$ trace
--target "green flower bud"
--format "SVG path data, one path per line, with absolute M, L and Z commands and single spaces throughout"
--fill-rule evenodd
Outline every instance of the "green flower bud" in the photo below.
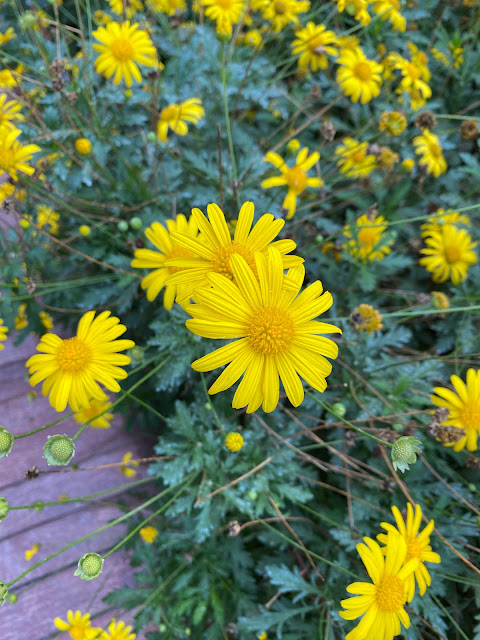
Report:
M 409 464 L 415 463 L 416 459 L 416 453 L 421 452 L 421 441 L 412 436 L 402 436 L 395 441 L 391 450 L 391 457 L 394 469 L 404 472 L 404 471 L 409 469 Z
M 18 598 L 18 597 L 15 593 L 12 593 L 8 596 L 8 600 L 10 604 L 14 604 L 17 602 Z
M 27 11 L 23 13 L 22 13 L 19 18 L 19 24 L 22 30 L 23 29 L 27 29 L 32 27 L 36 24 L 37 20 L 37 16 L 32 12 L 31 11 Z
M 204 408 L 208 411 L 212 411 L 213 407 L 211 403 L 210 402 L 206 402 L 204 405 Z
M 34 506 L 34 509 L 36 513 L 40 513 L 43 511 L 44 507 L 44 503 L 40 501 L 37 501 Z
M 470 492 L 474 493 L 477 492 L 477 488 L 474 483 L 469 483 L 467 486 Z M 1 514 L 1 502 L 0 504 L 0 516 Z
M 118 222 L 117 227 L 120 232 L 124 232 L 128 231 L 128 224 L 126 221 L 122 220 Z
M 252 489 L 248 492 L 248 496 L 251 501 L 253 501 L 257 500 L 258 496 L 258 495 L 257 491 Z
M 9 511 L 9 504 L 5 497 L 0 497 L 0 522 L 4 520 L 7 516 Z
M 397 432 L 402 432 L 404 428 L 403 424 L 399 423 L 394 423 L 391 428 Z
M 74 574 L 76 576 L 80 576 L 84 580 L 92 580 L 98 577 L 103 570 L 104 560 L 99 554 L 92 552 L 88 552 L 81 557 L 78 563 L 78 566 Z
M 57 435 L 50 436 L 44 446 L 44 454 L 43 456 L 46 460 L 49 466 L 62 466 L 67 465 L 75 454 L 75 446 L 73 440 L 66 435 L 56 434 Z
M 162 623 L 162 624 L 159 625 L 159 631 L 160 633 L 164 633 L 167 629 L 166 625 Z
M 342 417 L 345 415 L 346 411 L 346 410 L 345 406 L 341 403 L 335 403 L 332 407 L 333 412 Z
M 137 230 L 141 229 L 142 225 L 142 221 L 140 217 L 135 216 L 130 219 L 130 225 L 133 229 Z
M 151 143 L 155 143 L 157 136 L 155 132 L 153 131 L 149 131 L 147 134 L 147 141 Z
M 0 458 L 7 456 L 11 451 L 13 446 L 14 440 L 13 436 L 7 429 L 2 426 L 0 429 Z
M 317 234 L 315 237 L 315 244 L 320 245 L 324 242 L 324 236 L 321 234 Z
M 4 582 L 0 581 L 0 606 L 4 605 L 8 596 L 8 588 Z
M 144 350 L 142 347 L 138 346 L 134 346 L 128 351 L 127 355 L 131 358 L 132 364 L 141 364 L 144 360 Z

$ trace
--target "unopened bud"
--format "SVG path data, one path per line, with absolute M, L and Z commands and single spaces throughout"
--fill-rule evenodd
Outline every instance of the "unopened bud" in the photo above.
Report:
M 0 522 L 4 520 L 7 516 L 9 511 L 9 506 L 8 502 L 5 497 L 0 497 Z
M 4 605 L 8 596 L 8 588 L 4 582 L 0 581 L 0 606 Z
M 75 446 L 73 440 L 66 435 L 56 434 L 57 435 L 50 436 L 44 446 L 44 456 L 49 466 L 62 466 L 67 465 L 75 454 Z
M 409 469 L 409 464 L 415 463 L 416 459 L 416 454 L 421 452 L 421 441 L 412 436 L 403 436 L 398 438 L 393 445 L 391 452 L 391 457 L 394 469 L 404 472 L 404 471 Z
M 7 456 L 11 451 L 13 446 L 14 440 L 13 436 L 3 425 L 0 429 L 0 458 Z
M 84 580 L 92 580 L 98 577 L 103 570 L 104 560 L 98 553 L 88 552 L 81 557 L 78 563 L 78 566 L 74 574 L 76 576 L 80 576 Z

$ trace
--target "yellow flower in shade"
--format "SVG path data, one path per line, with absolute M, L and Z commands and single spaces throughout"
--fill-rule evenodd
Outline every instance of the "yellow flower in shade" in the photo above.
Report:
M 390 54 L 387 58 L 389 68 L 401 70 L 402 79 L 396 93 L 403 94 L 404 91 L 409 94 L 412 109 L 416 110 L 423 107 L 432 94 L 431 90 L 427 83 L 430 78 L 430 72 L 427 65 L 428 60 L 423 52 L 421 52 L 415 47 L 414 49 L 410 48 L 412 55 L 411 61 L 405 59 L 398 54 L 394 53 Z
M 466 447 L 468 451 L 476 451 L 478 436 L 480 432 L 480 370 L 471 368 L 466 373 L 466 385 L 462 379 L 455 375 L 450 378 L 454 391 L 443 387 L 437 387 L 433 389 L 435 395 L 430 396 L 432 403 L 438 407 L 445 407 L 448 411 L 448 418 L 442 422 L 442 426 L 452 426 L 464 431 L 465 435 L 454 443 L 444 442 L 444 446 L 453 446 L 454 451 L 458 452 Z
M 108 0 L 111 10 L 118 15 L 125 17 L 130 20 L 137 11 L 143 11 L 143 6 L 141 0 Z
M 78 153 L 82 155 L 86 155 L 90 154 L 92 146 L 90 141 L 86 138 L 80 138 L 76 140 L 75 141 L 75 148 Z
M 74 612 L 70 609 L 67 614 L 67 622 L 57 617 L 54 619 L 54 623 L 57 629 L 61 631 L 68 631 L 72 640 L 93 640 L 93 638 L 98 638 L 101 629 L 91 627 L 90 614 L 83 614 L 78 610 Z
M 368 335 L 383 328 L 382 316 L 378 310 L 374 309 L 371 305 L 366 304 L 362 304 L 355 308 L 350 317 L 351 322 L 355 331 L 360 332 L 365 331 Z
M 430 535 L 434 528 L 434 520 L 430 521 L 424 529 L 419 533 L 422 516 L 422 508 L 417 504 L 414 512 L 412 505 L 408 502 L 406 522 L 403 518 L 398 508 L 393 506 L 392 511 L 397 527 L 391 524 L 382 522 L 380 526 L 388 532 L 377 535 L 378 542 L 387 546 L 388 540 L 388 533 L 392 532 L 400 534 L 407 545 L 407 552 L 405 563 L 414 558 L 420 560 L 417 568 L 407 577 L 407 602 L 411 602 L 415 592 L 415 579 L 418 585 L 420 595 L 424 596 L 427 586 L 431 585 L 431 577 L 424 563 L 429 562 L 439 564 L 441 560 L 439 554 L 432 551 L 430 544 Z M 381 550 L 386 551 L 387 547 Z
M 450 67 L 450 63 L 449 59 L 446 54 L 437 49 L 437 48 L 434 47 L 430 50 L 434 58 L 443 64 L 447 67 Z
M 210 287 L 195 289 L 196 304 L 187 305 L 186 311 L 194 318 L 186 322 L 187 328 L 196 335 L 216 339 L 236 338 L 237 340 L 195 361 L 191 367 L 197 371 L 209 371 L 229 363 L 208 391 L 214 395 L 232 386 L 244 375 L 234 395 L 232 406 L 237 409 L 246 407 L 247 414 L 256 411 L 261 405 L 266 413 L 275 410 L 279 399 L 279 377 L 293 406 L 299 406 L 305 395 L 299 375 L 311 386 L 322 393 L 327 387 L 326 379 L 333 367 L 326 357 L 337 358 L 338 348 L 335 342 L 318 334 L 341 333 L 339 328 L 313 319 L 330 308 L 333 298 L 329 292 L 323 293 L 322 283 L 316 281 L 299 294 L 306 273 L 302 264 L 290 269 L 285 278 L 282 257 L 276 248 L 269 247 L 267 258 L 263 253 L 255 253 L 255 272 L 239 254 L 231 255 L 230 262 L 237 286 L 227 277 L 216 273 L 210 273 L 207 277 Z
M 439 208 L 435 213 L 435 216 L 427 219 L 427 222 L 421 225 L 421 234 L 424 238 L 430 235 L 434 232 L 440 232 L 442 227 L 446 224 L 470 226 L 471 222 L 469 217 L 457 211 L 447 210 L 446 212 L 443 208 Z
M 288 192 L 283 202 L 283 207 L 287 212 L 287 219 L 292 218 L 295 213 L 296 209 L 297 198 L 307 187 L 316 188 L 323 186 L 324 182 L 320 177 L 308 177 L 307 173 L 320 158 L 320 154 L 316 151 L 309 155 L 309 151 L 308 147 L 304 147 L 299 152 L 296 159 L 296 163 L 293 167 L 289 168 L 278 154 L 269 151 L 265 156 L 264 161 L 269 162 L 281 172 L 281 176 L 275 176 L 268 178 L 261 183 L 261 188 L 268 188 L 280 186 L 288 186 Z
M 227 435 L 225 441 L 225 445 L 228 450 L 232 452 L 237 452 L 242 448 L 244 444 L 244 440 L 241 434 L 237 432 L 232 432 Z
M 320 69 L 326 69 L 328 64 L 327 55 L 337 56 L 339 51 L 335 48 L 336 40 L 335 32 L 327 30 L 324 24 L 317 25 L 309 20 L 305 28 L 299 29 L 295 32 L 296 39 L 291 44 L 293 54 L 299 55 L 298 64 L 299 69 L 310 69 L 314 72 Z
M 466 279 L 468 269 L 478 260 L 474 249 L 478 243 L 472 241 L 470 234 L 465 229 L 459 229 L 452 225 L 444 224 L 440 231 L 433 232 L 425 239 L 426 247 L 419 252 L 425 256 L 420 259 L 419 264 L 423 266 L 431 273 L 433 282 L 444 282 L 450 278 L 455 287 Z
M 287 150 L 292 153 L 296 153 L 300 148 L 300 141 L 296 138 L 292 138 L 287 144 Z
M 402 166 L 403 170 L 407 172 L 411 172 L 415 166 L 415 162 L 412 158 L 408 158 L 402 161 Z
M 164 143 L 167 139 L 168 131 L 169 127 L 175 133 L 181 136 L 185 136 L 188 132 L 187 121 L 196 124 L 204 117 L 205 113 L 202 105 L 202 101 L 198 98 L 191 98 L 179 104 L 173 103 L 161 110 L 157 127 L 157 136 Z
M 21 113 L 22 104 L 15 100 L 8 100 L 8 97 L 6 93 L 0 93 L 0 127 L 6 127 L 6 129 L 16 129 L 15 123 L 24 120 L 24 117 Z
M 91 234 L 91 230 L 89 226 L 87 225 L 81 225 L 79 228 L 79 232 L 83 237 L 87 237 Z
M 410 619 L 404 608 L 406 602 L 409 577 L 418 566 L 419 560 L 414 558 L 405 563 L 408 551 L 407 544 L 399 533 L 392 531 L 388 534 L 385 558 L 377 542 L 367 537 L 363 539 L 366 544 L 357 544 L 357 550 L 373 583 L 355 582 L 346 587 L 349 593 L 358 595 L 341 601 L 341 606 L 347 610 L 338 612 L 345 620 L 353 620 L 363 616 L 356 628 L 346 635 L 346 640 L 391 640 L 401 633 L 401 624 L 408 629 L 410 625 Z
M 14 30 L 13 27 L 9 27 L 3 35 L 0 31 L 0 46 L 1 46 L 16 38 L 16 35 Z
M 406 28 L 406 20 L 400 11 L 400 0 L 374 0 L 373 7 L 374 12 L 381 17 L 384 21 L 388 19 L 392 25 L 394 30 L 405 32 Z
M 15 187 L 14 185 L 7 182 L 4 182 L 4 183 L 0 185 L 0 206 L 2 205 L 5 199 L 11 196 L 12 196 L 15 191 Z
M 362 53 L 362 50 L 360 46 L 360 41 L 356 36 L 352 35 L 342 36 L 337 37 L 336 42 L 337 46 L 339 47 L 341 52 L 346 51 L 350 51 Z
M 90 427 L 104 429 L 111 427 L 111 421 L 114 416 L 108 410 L 111 406 L 110 400 L 101 400 L 93 399 L 89 405 L 74 413 L 74 418 L 79 424 L 83 424 L 95 417 L 89 424 Z
M 344 234 L 347 238 L 351 238 L 349 242 L 343 245 L 343 249 L 359 261 L 364 263 L 382 260 L 391 251 L 390 246 L 394 241 L 394 238 L 385 238 L 384 233 L 387 229 L 388 225 L 384 217 L 380 215 L 370 216 L 367 214 L 362 214 L 356 221 L 354 225 L 348 225 L 345 229 Z
M 296 249 L 296 245 L 290 238 L 273 242 L 284 225 L 284 220 L 274 218 L 273 214 L 264 214 L 252 228 L 254 213 L 254 204 L 246 201 L 242 206 L 239 213 L 233 239 L 223 213 L 216 204 L 208 204 L 207 209 L 209 221 L 198 208 L 192 209 L 192 217 L 196 220 L 201 236 L 195 239 L 183 233 L 172 233 L 173 239 L 182 247 L 193 253 L 194 259 L 180 257 L 168 261 L 167 266 L 180 267 L 179 272 L 173 275 L 167 280 L 167 284 L 178 286 L 177 302 L 183 303 L 192 297 L 197 287 L 209 287 L 209 273 L 221 274 L 232 281 L 236 281 L 231 261 L 233 255 L 241 255 L 252 270 L 256 271 L 255 252 L 260 252 L 266 256 L 270 245 L 275 247 L 282 256 L 283 268 L 287 269 L 302 263 L 303 259 L 296 256 L 286 255 Z
M 444 310 L 450 308 L 450 301 L 447 295 L 442 292 L 433 291 L 431 295 L 432 295 L 432 303 L 433 307 L 439 310 Z M 443 316 L 446 314 L 442 314 Z
M 257 636 L 257 640 L 267 640 L 268 636 L 266 632 L 264 632 Z
M 388 147 L 386 146 L 381 146 L 379 151 L 378 158 L 378 169 L 384 169 L 388 172 L 391 172 L 394 168 L 395 164 L 399 161 L 399 156 Z
M 340 66 L 337 72 L 337 82 L 344 93 L 354 102 L 360 101 L 363 105 L 375 97 L 379 95 L 382 78 L 381 74 L 383 69 L 383 66 L 372 60 L 367 59 L 363 52 L 343 50 L 337 62 Z
M 273 32 L 278 33 L 290 23 L 299 24 L 298 14 L 306 12 L 310 9 L 310 2 L 307 0 L 266 0 L 261 9 L 263 18 L 271 23 Z
M 39 311 L 39 316 L 42 326 L 49 331 L 53 328 L 53 320 L 52 316 L 45 311 Z
M 152 68 L 156 62 L 156 51 L 147 31 L 140 29 L 138 24 L 131 24 L 127 21 L 123 23 L 110 22 L 104 27 L 99 28 L 93 32 L 93 36 L 102 44 L 93 44 L 93 49 L 101 54 L 95 61 L 95 68 L 98 73 L 103 74 L 107 78 L 113 77 L 113 82 L 117 85 L 124 79 L 127 87 L 132 86 L 132 78 L 141 83 L 141 75 L 137 65 L 144 65 Z
M 169 16 L 174 15 L 178 10 L 183 12 L 186 8 L 186 0 L 147 0 L 147 5 L 151 11 L 163 13 Z
M 241 41 L 245 46 L 256 47 L 261 47 L 263 39 L 262 34 L 258 29 L 251 29 L 244 34 Z
M 106 13 L 100 10 L 96 10 L 98 11 L 94 11 L 93 16 L 94 21 L 97 25 L 104 26 L 111 22 L 112 20 L 111 16 L 110 16 Z
M 396 111 L 392 111 L 388 112 L 382 112 L 379 123 L 379 130 L 384 131 L 387 135 L 394 136 L 400 135 L 405 129 L 407 125 L 407 121 L 403 113 Z
M 1 343 L 7 339 L 8 327 L 4 325 L 3 321 L 4 320 L 0 318 L 0 350 L 4 349 L 4 345 Z
M 216 21 L 216 27 L 218 34 L 228 37 L 232 34 L 232 26 L 238 23 L 246 5 L 244 0 L 202 0 L 202 3 L 205 8 L 205 16 L 210 19 Z
M 15 76 L 10 69 L 4 68 L 6 69 L 0 70 L 0 89 L 10 89 L 16 86 L 19 82 Z
M 167 220 L 167 229 L 159 223 L 155 222 L 145 230 L 145 234 L 158 251 L 147 249 L 139 249 L 135 251 L 131 266 L 135 268 L 155 269 L 142 279 L 141 288 L 146 290 L 147 299 L 152 302 L 158 295 L 171 275 L 182 271 L 182 267 L 171 267 L 164 265 L 167 261 L 176 258 L 183 258 L 187 260 L 195 258 L 195 254 L 177 242 L 170 234 L 179 232 L 192 240 L 196 240 L 198 233 L 198 226 L 195 217 L 191 216 L 188 222 L 184 215 L 180 213 L 175 220 Z M 189 295 L 184 295 L 185 285 L 166 284 L 163 304 L 166 309 L 171 309 L 176 297 L 182 300 Z M 185 294 L 190 293 L 190 287 L 186 288 Z
M 152 544 L 154 541 L 158 536 L 158 531 L 155 527 L 151 526 L 147 526 L 140 529 L 139 533 L 142 539 L 148 544 Z
M 454 68 L 459 68 L 464 62 L 463 54 L 464 48 L 459 45 L 453 42 L 449 42 L 449 51 L 452 58 L 452 63 Z
M 34 168 L 28 164 L 34 153 L 40 151 L 40 147 L 34 144 L 23 145 L 17 139 L 21 132 L 19 129 L 6 130 L 5 127 L 1 136 L 0 134 L 0 180 L 7 174 L 16 182 L 18 179 L 18 172 L 24 173 L 30 176 L 34 173 Z
M 54 235 L 57 235 L 59 231 L 59 224 L 60 214 L 49 207 L 45 205 L 39 205 L 36 207 L 37 215 L 37 223 L 39 230 L 45 227 L 49 227 L 50 232 Z
M 123 455 L 122 462 L 120 466 L 120 472 L 127 477 L 134 477 L 137 472 L 133 467 L 138 467 L 139 463 L 138 461 L 132 461 L 133 456 L 132 452 L 128 452 Z
M 37 554 L 40 549 L 40 544 L 36 543 L 32 546 L 32 548 L 25 551 L 24 554 L 25 561 L 29 561 Z
M 136 634 L 132 633 L 132 626 L 126 626 L 123 621 L 116 622 L 115 619 L 109 624 L 107 631 L 103 631 L 103 633 L 99 636 L 99 640 L 135 640 Z
M 420 156 L 419 165 L 425 167 L 428 174 L 432 174 L 434 177 L 438 177 L 447 171 L 447 164 L 444 158 L 442 148 L 438 139 L 437 136 L 425 128 L 420 136 L 416 136 L 413 140 L 413 144 L 415 148 L 415 153 Z
M 80 318 L 76 337 L 62 340 L 59 336 L 49 333 L 43 335 L 37 350 L 44 353 L 34 355 L 25 363 L 29 369 L 31 387 L 43 380 L 42 394 L 49 395 L 50 404 L 58 411 L 63 411 L 68 404 L 73 411 L 78 411 L 89 404 L 92 399 L 107 401 L 106 393 L 100 388 L 99 383 L 112 392 L 121 391 L 117 380 L 126 378 L 127 374 L 121 367 L 130 364 L 130 358 L 118 352 L 134 347 L 135 343 L 131 340 L 117 340 L 126 330 L 117 317 L 110 316 L 111 311 L 104 311 L 95 317 L 95 311 L 89 311 Z
M 376 168 L 377 164 L 376 156 L 368 153 L 368 146 L 367 142 L 361 143 L 354 139 L 347 137 L 340 146 L 336 148 L 335 155 L 341 156 L 337 162 L 341 173 L 351 178 L 366 177 Z
M 17 315 L 14 320 L 14 327 L 17 331 L 22 329 L 28 326 L 28 319 L 26 313 L 26 303 L 19 304 Z
M 337 3 L 337 7 L 340 13 L 345 10 L 363 25 L 367 25 L 371 22 L 371 17 L 367 10 L 369 0 L 335 0 Z

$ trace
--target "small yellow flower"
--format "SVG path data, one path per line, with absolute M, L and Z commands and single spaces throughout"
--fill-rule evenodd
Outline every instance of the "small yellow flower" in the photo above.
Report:
M 26 313 L 26 303 L 19 304 L 17 315 L 14 320 L 14 327 L 17 331 L 22 329 L 28 326 L 28 319 Z
M 0 318 L 0 350 L 4 349 L 4 345 L 1 343 L 7 339 L 8 327 L 6 327 L 3 323 L 3 319 Z
M 381 146 L 378 158 L 378 169 L 384 169 L 388 172 L 391 172 L 393 169 L 395 164 L 399 161 L 399 157 L 397 153 L 393 152 L 389 147 Z
M 388 112 L 382 112 L 379 123 L 379 130 L 387 133 L 387 135 L 394 136 L 400 135 L 405 129 L 407 125 L 407 121 L 403 113 L 396 111 L 392 111 Z
M 205 113 L 202 105 L 202 101 L 198 98 L 191 98 L 179 104 L 173 103 L 161 110 L 157 128 L 157 136 L 164 143 L 167 139 L 168 131 L 169 127 L 176 135 L 185 136 L 188 132 L 187 121 L 196 124 L 204 117 Z
M 15 31 L 14 31 L 13 27 L 9 27 L 5 33 L 3 35 L 0 31 L 0 46 L 1 46 L 7 43 L 16 37 Z
M 45 311 L 39 311 L 39 316 L 41 323 L 46 330 L 50 332 L 53 327 L 53 320 L 52 316 Z
M 293 138 L 288 142 L 287 146 L 287 150 L 292 153 L 293 153 L 297 152 L 300 148 L 300 142 L 297 138 Z
M 59 231 L 59 226 L 60 214 L 52 209 L 52 208 L 45 205 L 39 205 L 36 207 L 37 215 L 37 223 L 39 230 L 47 226 L 48 226 L 50 231 L 53 235 L 57 235 Z
M 442 292 L 432 291 L 432 303 L 433 307 L 439 310 L 444 310 L 450 308 L 450 301 L 447 295 Z
M 337 7 L 339 12 L 343 12 L 345 10 L 364 26 L 368 25 L 371 21 L 371 17 L 367 10 L 369 0 L 335 0 L 337 3 Z
M 347 238 L 351 238 L 348 243 L 343 245 L 343 249 L 355 258 L 364 263 L 382 260 L 391 251 L 390 246 L 394 242 L 394 237 L 387 239 L 383 236 L 388 227 L 385 219 L 382 215 L 370 216 L 367 214 L 362 214 L 356 221 L 354 225 L 350 225 L 346 227 L 344 234 Z
M 61 631 L 68 631 L 71 639 L 74 640 L 91 640 L 98 639 L 101 629 L 91 627 L 90 614 L 83 614 L 78 610 L 74 612 L 70 609 L 67 614 L 68 623 L 57 617 L 54 621 L 55 626 Z
M 296 39 L 291 44 L 293 54 L 299 55 L 298 64 L 299 69 L 306 69 L 310 68 L 314 72 L 320 69 L 326 69 L 328 64 L 327 55 L 334 56 L 338 56 L 338 51 L 334 45 L 336 44 L 336 37 L 334 31 L 328 31 L 323 24 L 316 25 L 309 20 L 305 28 L 300 29 L 295 32 Z
M 439 231 L 434 231 L 425 239 L 426 247 L 419 252 L 425 256 L 420 259 L 419 264 L 425 267 L 432 275 L 432 281 L 439 283 L 451 279 L 452 284 L 456 286 L 465 280 L 469 269 L 478 260 L 474 249 L 478 243 L 472 241 L 470 234 L 465 229 L 459 229 L 451 224 L 444 224 Z
M 255 47 L 261 47 L 263 39 L 261 32 L 257 29 L 251 29 L 245 33 L 242 39 L 242 43 L 246 46 Z
M 142 2 L 139 0 L 108 0 L 111 10 L 118 15 L 126 17 L 127 19 L 131 19 L 136 12 L 143 10 Z
M 86 155 L 90 154 L 92 146 L 90 141 L 86 138 L 80 138 L 75 141 L 75 147 L 77 152 L 82 155 Z
M 402 161 L 402 168 L 407 172 L 411 172 L 415 166 L 415 162 L 413 158 L 408 158 Z
M 471 224 L 470 217 L 457 211 L 447 210 L 446 212 L 443 208 L 439 208 L 432 217 L 427 219 L 427 222 L 421 225 L 421 236 L 424 238 L 430 235 L 434 232 L 440 232 L 442 227 L 446 224 L 451 224 L 455 226 L 462 225 L 469 227 Z
M 131 461 L 133 456 L 132 452 L 128 452 L 124 454 L 122 460 L 122 464 L 120 467 L 120 472 L 124 474 L 127 478 L 134 477 L 137 473 L 135 469 L 130 467 L 139 467 L 139 461 Z
M 154 542 L 158 535 L 158 531 L 155 527 L 151 526 L 147 526 L 140 529 L 139 533 L 142 538 L 147 544 L 151 544 Z
M 202 0 L 202 4 L 205 8 L 205 16 L 210 19 L 216 21 L 216 29 L 218 34 L 227 37 L 231 36 L 232 30 L 232 26 L 238 23 L 246 6 L 245 0 Z
M 244 444 L 244 440 L 241 434 L 237 432 L 230 432 L 225 440 L 225 445 L 228 450 L 232 452 L 237 452 L 242 448 Z
M 413 144 L 415 148 L 415 153 L 420 156 L 419 165 L 426 168 L 427 173 L 437 177 L 446 172 L 447 168 L 447 164 L 444 158 L 441 145 L 437 136 L 425 128 L 420 136 L 416 136 L 413 140 Z
M 88 406 L 83 407 L 78 411 L 74 413 L 74 418 L 79 424 L 83 424 L 93 418 L 96 418 L 91 422 L 88 425 L 93 428 L 102 428 L 100 429 L 110 428 L 113 417 L 113 414 L 108 411 L 111 406 L 110 400 L 105 400 L 93 399 Z
M 20 143 L 17 139 L 21 133 L 20 129 L 14 128 L 3 132 L 0 136 L 0 179 L 7 175 L 15 181 L 18 181 L 18 171 L 31 176 L 34 172 L 34 168 L 28 164 L 34 153 L 40 151 L 40 147 L 34 144 L 24 145 Z
M 0 206 L 2 205 L 5 199 L 12 196 L 15 191 L 15 187 L 14 185 L 7 182 L 4 182 L 4 183 L 0 185 Z
M 267 640 L 268 636 L 266 632 L 264 632 L 257 636 L 257 639 L 259 640 Z
M 32 546 L 32 548 L 25 551 L 24 553 L 25 561 L 29 561 L 37 554 L 40 549 L 40 544 L 36 543 Z
M 379 95 L 382 78 L 381 74 L 383 69 L 383 66 L 372 60 L 367 59 L 365 55 L 361 52 L 355 51 L 343 51 L 337 61 L 340 66 L 337 72 L 337 82 L 346 96 L 350 98 L 352 102 L 359 102 L 364 104 L 370 101 L 375 97 Z
M 373 7 L 374 12 L 381 17 L 382 20 L 389 20 L 393 27 L 393 29 L 402 32 L 406 30 L 406 19 L 400 12 L 400 0 L 374 0 Z
M 340 146 L 336 148 L 335 155 L 341 156 L 337 162 L 340 172 L 350 178 L 365 177 L 369 175 L 377 166 L 377 160 L 375 155 L 368 153 L 368 145 L 366 141 L 361 143 L 354 139 L 347 137 Z
M 81 225 L 79 228 L 79 233 L 84 237 L 86 237 L 90 235 L 91 234 L 91 230 L 89 226 L 87 225 Z
M 17 129 L 14 123 L 24 120 L 24 117 L 21 113 L 22 104 L 15 100 L 8 100 L 8 97 L 6 93 L 0 93 L 0 127 L 6 127 L 6 130 Z
M 147 0 L 147 5 L 151 11 L 156 12 L 160 12 L 170 16 L 174 15 L 177 11 L 182 12 L 186 9 L 186 0 Z
M 131 625 L 127 627 L 123 621 L 116 622 L 114 618 L 109 625 L 107 631 L 105 631 L 100 635 L 99 640 L 135 640 L 137 634 L 131 633 L 132 629 Z
M 310 9 L 310 2 L 307 0 L 266 0 L 262 5 L 261 9 L 263 18 L 271 23 L 273 32 L 278 33 L 290 23 L 299 24 L 298 14 L 306 12 Z
M 350 317 L 351 322 L 355 331 L 360 332 L 364 331 L 369 334 L 379 330 L 383 327 L 382 316 L 378 310 L 374 309 L 371 305 L 365 304 L 360 304 L 353 312 Z

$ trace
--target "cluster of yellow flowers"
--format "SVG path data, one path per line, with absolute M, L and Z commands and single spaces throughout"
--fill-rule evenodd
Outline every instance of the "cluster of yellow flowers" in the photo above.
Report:
M 272 412 L 279 402 L 279 378 L 291 403 L 296 407 L 303 401 L 304 392 L 300 378 L 319 391 L 324 391 L 332 365 L 326 358 L 336 358 L 338 351 L 337 343 L 319 334 L 340 333 L 338 327 L 313 320 L 332 305 L 332 297 L 318 280 L 300 293 L 305 274 L 302 258 L 290 255 L 297 245 L 288 239 L 274 241 L 284 224 L 284 220 L 276 219 L 270 214 L 264 214 L 253 227 L 254 205 L 247 201 L 240 210 L 233 237 L 223 212 L 216 204 L 207 205 L 208 218 L 198 209 L 193 209 L 189 221 L 182 215 L 167 221 L 167 228 L 157 222 L 146 230 L 146 236 L 157 249 L 137 249 L 132 267 L 154 269 L 141 281 L 149 300 L 154 300 L 165 286 L 164 307 L 171 308 L 175 299 L 191 317 L 186 323 L 187 328 L 196 335 L 216 339 L 236 339 L 230 343 L 194 362 L 191 366 L 197 371 L 207 371 L 228 365 L 210 388 L 208 393 L 215 394 L 232 386 L 244 375 L 234 395 L 232 406 L 252 412 L 262 406 L 265 412 Z M 305 161 L 307 151 L 301 154 Z
M 7 197 L 11 196 L 15 190 L 12 184 L 1 184 L 5 178 L 9 178 L 15 182 L 18 180 L 18 172 L 24 173 L 29 176 L 33 174 L 35 170 L 29 163 L 34 153 L 40 151 L 40 147 L 34 144 L 23 145 L 18 139 L 22 131 L 15 125 L 23 120 L 23 116 L 21 113 L 21 104 L 17 100 L 9 99 L 7 93 L 0 91 L 0 182 L 1 186 L 0 197 L 0 204 Z
M 396 505 L 392 507 L 396 527 L 389 523 L 381 523 L 381 527 L 387 532 L 379 534 L 377 538 L 382 547 L 373 539 L 366 537 L 363 543 L 357 544 L 357 550 L 372 582 L 354 582 L 347 587 L 348 592 L 356 595 L 342 601 L 341 605 L 345 610 L 340 612 L 340 616 L 348 621 L 363 617 L 358 625 L 346 636 L 346 640 L 391 640 L 401 633 L 401 625 L 407 629 L 410 625 L 410 620 L 404 606 L 414 599 L 416 583 L 421 597 L 431 583 L 431 577 L 424 563 L 440 563 L 441 559 L 438 553 L 432 551 L 430 544 L 430 535 L 435 527 L 432 519 L 423 530 L 419 531 L 422 518 L 422 511 L 420 505 L 415 505 L 415 511 L 409 502 L 405 521 Z
M 57 629 L 64 632 L 68 632 L 71 640 L 135 640 L 136 634 L 132 632 L 132 627 L 125 624 L 125 622 L 112 619 L 108 626 L 105 630 L 99 627 L 92 627 L 89 613 L 83 614 L 78 610 L 74 612 L 70 609 L 67 613 L 67 620 L 65 621 L 58 617 L 54 619 L 54 623 Z

